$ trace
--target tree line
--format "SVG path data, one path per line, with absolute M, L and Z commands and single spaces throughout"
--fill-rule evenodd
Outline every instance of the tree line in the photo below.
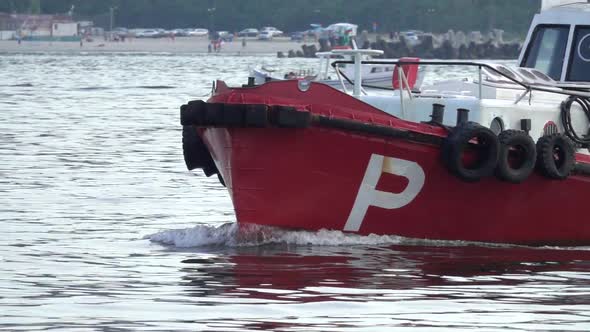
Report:
M 374 22 L 379 32 L 401 31 L 412 29 L 436 32 L 444 32 L 450 29 L 468 31 L 474 30 L 487 31 L 493 28 L 503 29 L 511 34 L 520 35 L 525 34 L 533 16 L 540 9 L 540 0 L 364 0 L 360 1 L 344 0 L 300 0 L 294 1 L 272 0 L 74 0 L 1 0 L 0 5 L 0 12 L 23 13 L 64 14 L 73 9 L 73 15 L 79 19 L 94 19 L 98 26 L 109 27 L 110 13 L 112 7 L 115 26 L 134 28 L 172 28 L 201 27 L 216 30 L 226 30 L 235 31 L 250 27 L 273 26 L 285 31 L 299 31 L 308 29 L 311 22 L 326 25 L 338 22 L 348 22 L 358 24 L 361 29 L 372 30 Z

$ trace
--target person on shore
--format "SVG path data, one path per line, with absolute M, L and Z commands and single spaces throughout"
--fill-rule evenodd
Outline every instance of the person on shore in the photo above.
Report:
M 243 37 L 242 40 L 242 47 L 245 48 L 247 43 L 246 42 L 246 37 Z
M 208 53 L 211 53 L 212 51 L 212 43 L 211 41 L 208 45 Z

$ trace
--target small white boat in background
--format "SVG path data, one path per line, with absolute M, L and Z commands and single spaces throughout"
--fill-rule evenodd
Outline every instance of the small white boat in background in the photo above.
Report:
M 316 55 L 320 61 L 317 69 L 313 69 L 307 68 L 289 72 L 282 74 L 277 72 L 276 68 L 272 68 L 264 65 L 250 69 L 250 77 L 254 77 L 254 82 L 258 85 L 270 81 L 293 79 L 304 79 L 329 85 L 338 89 L 342 89 L 343 82 L 338 76 L 337 70 L 330 70 L 331 66 L 332 60 L 353 60 L 347 55 L 339 52 L 339 50 L 324 52 L 317 52 Z M 395 66 L 390 64 L 382 65 L 366 65 L 362 67 L 362 85 L 366 87 L 385 88 L 391 88 L 392 84 L 392 76 Z M 340 72 L 353 81 L 355 77 L 353 65 L 344 64 L 339 67 Z M 377 51 L 372 55 L 381 55 L 383 51 L 373 50 L 366 51 Z M 344 84 L 349 88 L 353 87 L 350 83 L 346 82 Z M 371 60 L 370 56 L 365 56 L 364 61 Z

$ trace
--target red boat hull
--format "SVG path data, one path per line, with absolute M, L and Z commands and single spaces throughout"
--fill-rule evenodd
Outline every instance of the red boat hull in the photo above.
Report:
M 327 229 L 348 231 L 364 234 L 386 234 L 414 238 L 473 241 L 538 245 L 578 245 L 590 243 L 590 222 L 585 221 L 585 199 L 590 196 L 590 177 L 579 175 L 560 181 L 534 174 L 523 183 L 514 185 L 489 176 L 476 183 L 465 182 L 450 174 L 442 163 L 439 146 L 399 139 L 391 139 L 313 126 L 305 129 L 199 127 L 199 131 L 229 189 L 239 222 L 309 230 Z M 260 102 L 259 95 L 276 96 L 276 103 L 291 105 L 307 101 L 305 108 L 314 112 L 335 115 L 347 115 L 349 102 L 362 104 L 364 115 L 369 114 L 376 123 L 393 122 L 392 126 L 411 127 L 417 125 L 386 116 L 346 95 L 337 95 L 331 102 L 332 107 L 328 112 L 312 95 L 286 100 L 287 82 L 263 85 L 274 90 L 272 95 L 260 88 L 221 91 L 210 100 L 217 102 Z M 423 126 L 418 129 L 442 136 L 440 129 Z M 328 90 L 317 89 L 319 95 Z M 265 104 L 274 104 L 267 99 Z

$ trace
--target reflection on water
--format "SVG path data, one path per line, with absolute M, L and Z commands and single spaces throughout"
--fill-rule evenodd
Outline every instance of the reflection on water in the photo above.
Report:
M 0 55 L 0 285 L 0 330 L 87 330 L 328 331 L 474 331 L 590 331 L 590 250 L 586 248 L 535 248 L 411 240 L 394 237 L 359 237 L 338 232 L 300 232 L 263 228 L 243 230 L 235 225 L 230 198 L 216 179 L 186 171 L 182 157 L 178 108 L 183 102 L 207 95 L 215 78 L 225 79 L 231 84 L 245 84 L 248 67 L 264 62 L 283 71 L 316 65 L 315 59 L 277 59 L 273 57 L 220 57 L 135 54 L 67 55 Z
M 389 245 L 385 246 L 332 247 L 273 245 L 260 247 L 235 247 L 221 255 L 194 254 L 183 261 L 181 286 L 199 303 L 225 307 L 257 304 L 269 309 L 260 309 L 262 314 L 241 314 L 233 312 L 223 314 L 216 319 L 239 320 L 247 327 L 249 323 L 291 329 L 303 328 L 317 330 L 330 326 L 335 328 L 386 327 L 442 328 L 471 330 L 484 327 L 499 330 L 508 329 L 512 331 L 549 330 L 573 330 L 590 326 L 590 264 L 590 251 L 459 246 L 454 247 Z M 276 315 L 271 308 L 281 309 L 282 315 Z M 210 320 L 205 318 L 203 324 Z

